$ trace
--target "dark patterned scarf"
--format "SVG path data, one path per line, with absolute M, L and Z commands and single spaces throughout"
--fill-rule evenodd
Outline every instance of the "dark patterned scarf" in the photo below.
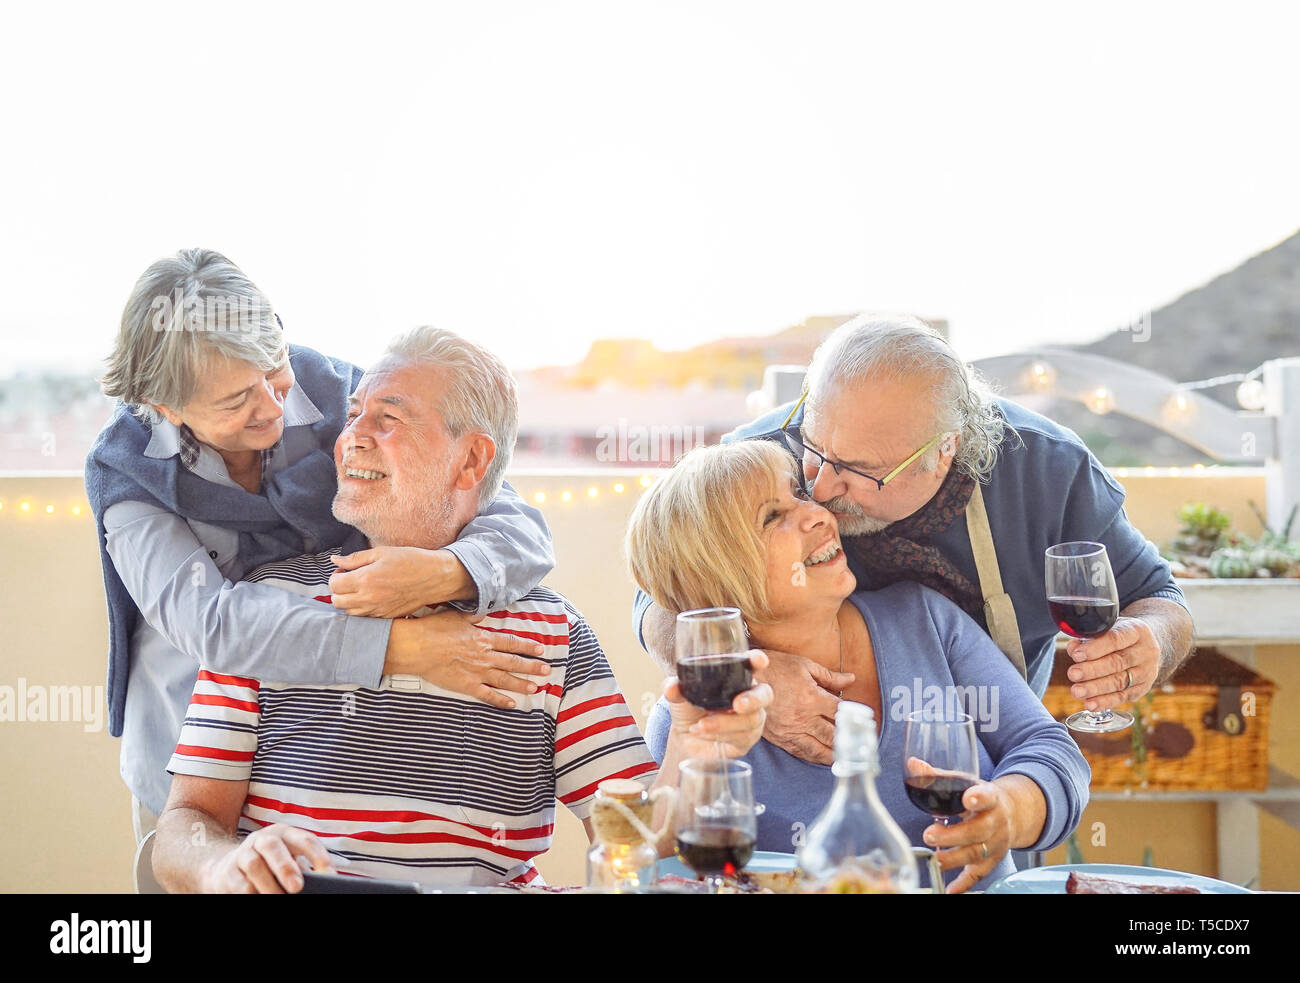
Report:
M 943 553 L 929 542 L 929 537 L 946 529 L 964 512 L 973 492 L 974 479 L 953 466 L 935 495 L 918 511 L 877 533 L 846 538 L 843 543 L 868 581 L 860 587 L 878 589 L 900 581 L 913 581 L 936 590 L 954 602 L 985 627 L 982 595 L 978 586 L 963 575 Z

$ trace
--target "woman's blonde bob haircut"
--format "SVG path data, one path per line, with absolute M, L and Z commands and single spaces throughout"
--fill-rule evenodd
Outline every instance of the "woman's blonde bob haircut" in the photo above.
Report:
M 671 612 L 718 606 L 736 606 L 751 626 L 774 621 L 766 590 L 767 554 L 758 523 L 758 508 L 794 480 L 794 463 L 789 453 L 770 440 L 749 440 L 691 450 L 640 498 L 630 520 L 624 545 L 632 578 L 658 605 Z

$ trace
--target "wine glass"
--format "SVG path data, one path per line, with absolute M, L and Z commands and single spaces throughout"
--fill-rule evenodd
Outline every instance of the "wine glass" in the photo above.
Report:
M 927 708 L 909 713 L 906 718 L 904 753 L 904 773 L 906 794 L 912 803 L 944 825 L 950 825 L 965 809 L 962 800 L 965 791 L 980 782 L 977 738 L 973 718 L 962 712 L 945 708 Z
M 1115 580 L 1104 545 L 1092 542 L 1067 542 L 1046 549 L 1045 578 L 1048 606 L 1053 620 L 1060 630 L 1075 638 L 1093 638 L 1108 632 L 1118 619 L 1119 603 Z M 1080 711 L 1068 717 L 1065 724 L 1072 730 L 1089 733 L 1109 733 L 1129 728 L 1135 719 L 1129 712 L 1106 710 L 1100 712 Z
M 752 669 L 749 659 L 747 631 L 740 610 L 731 606 L 684 611 L 677 615 L 675 637 L 676 669 L 679 687 L 686 700 L 698 708 L 710 711 L 729 711 L 736 696 L 753 686 Z M 728 785 L 720 786 L 722 798 L 715 805 L 724 813 L 736 807 L 729 799 Z M 721 741 L 715 743 L 719 759 L 726 759 Z
M 735 697 L 753 686 L 747 633 L 740 610 L 730 606 L 685 611 L 677 615 L 675 640 L 676 668 L 679 685 L 683 695 L 692 705 L 707 710 L 730 710 Z
M 756 819 L 758 812 L 754 804 L 752 786 L 752 767 L 743 761 L 721 758 L 694 758 L 681 761 L 675 820 L 675 842 L 677 855 L 698 875 L 704 878 L 712 893 L 716 893 L 726 876 L 735 876 L 748 864 L 753 854 L 757 838 Z

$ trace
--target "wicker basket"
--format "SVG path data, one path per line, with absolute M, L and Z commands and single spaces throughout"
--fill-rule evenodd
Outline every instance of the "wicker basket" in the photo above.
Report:
M 1162 790 L 1264 790 L 1267 785 L 1269 720 L 1274 684 L 1212 648 L 1196 650 L 1169 684 L 1130 706 L 1137 718 L 1134 727 L 1116 734 L 1098 735 L 1072 733 L 1092 768 L 1093 790 L 1157 789 Z M 1060 721 L 1081 708 L 1081 702 L 1070 695 L 1066 672 L 1071 662 L 1061 649 L 1043 704 Z

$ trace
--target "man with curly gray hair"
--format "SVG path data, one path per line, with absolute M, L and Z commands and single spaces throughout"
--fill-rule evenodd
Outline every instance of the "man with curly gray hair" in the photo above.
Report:
M 805 396 L 723 437 L 777 439 L 791 451 L 809 494 L 833 513 L 859 588 L 881 588 L 905 579 L 918 582 L 952 599 L 984 628 L 1041 697 L 1051 676 L 1058 627 L 1049 614 L 1044 593 L 1044 552 L 1056 543 L 1083 540 L 1106 544 L 1117 582 L 1122 615 L 1106 635 L 1070 643 L 1072 695 L 1092 711 L 1137 700 L 1176 669 L 1191 651 L 1192 621 L 1167 565 L 1153 546 L 1126 520 L 1123 491 L 1075 434 L 1011 401 L 997 398 L 936 331 L 914 317 L 861 315 L 840 326 L 819 346 L 808 369 Z M 853 681 L 792 653 L 771 652 L 766 677 L 778 695 L 768 713 L 767 740 L 804 759 L 830 763 L 836 695 Z M 671 617 L 639 597 L 636 616 L 646 648 L 661 662 L 671 655 Z

